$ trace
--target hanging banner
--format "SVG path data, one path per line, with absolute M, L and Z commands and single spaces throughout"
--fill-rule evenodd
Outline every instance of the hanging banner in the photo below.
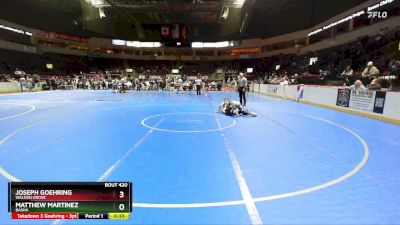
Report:
M 376 91 L 375 98 L 374 107 L 373 112 L 383 114 L 384 107 L 386 98 L 386 92 L 380 91 Z
M 86 43 L 88 42 L 88 38 L 64 34 L 59 32 L 55 32 L 41 31 L 40 30 L 36 32 L 36 34 L 37 36 L 42 38 L 55 40 L 62 41 L 68 41 L 73 42 Z
M 360 110 L 373 112 L 375 99 L 375 93 L 374 91 L 366 90 L 361 90 L 357 91 L 355 90 L 351 90 L 349 106 L 351 108 Z
M 173 29 L 172 30 L 172 38 L 175 39 L 179 39 L 180 35 L 180 31 L 179 26 L 180 28 L 179 24 L 175 24 Z
M 355 91 L 357 90 L 343 89 L 339 89 L 338 92 L 336 105 L 338 106 L 345 107 L 358 110 L 378 113 L 383 114 L 386 96 L 386 92 L 380 91 L 365 90 L 361 90 Z
M 298 85 L 297 88 L 296 97 L 296 101 L 298 101 L 304 98 L 304 84 L 300 84 L 302 85 Z
M 336 104 L 338 106 L 345 107 L 349 107 L 350 97 L 350 89 L 338 89 L 337 99 Z

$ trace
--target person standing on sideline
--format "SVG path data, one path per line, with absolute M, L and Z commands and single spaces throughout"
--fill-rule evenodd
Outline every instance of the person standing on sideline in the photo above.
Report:
M 24 76 L 21 76 L 19 80 L 21 92 L 25 91 L 24 90 L 24 87 L 26 87 L 26 80 Z
M 197 95 L 201 95 L 202 81 L 199 75 L 195 81 Z
M 244 106 L 246 106 L 246 96 L 245 96 L 247 85 L 247 80 L 244 76 L 243 73 L 239 73 L 238 80 L 237 82 L 239 95 L 240 100 L 240 104 Z

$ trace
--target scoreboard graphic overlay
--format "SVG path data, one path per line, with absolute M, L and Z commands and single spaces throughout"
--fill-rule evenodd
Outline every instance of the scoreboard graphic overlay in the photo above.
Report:
M 129 219 L 132 211 L 132 182 L 10 182 L 8 186 L 9 203 L 8 210 L 11 215 L 12 219 L 106 219 Z

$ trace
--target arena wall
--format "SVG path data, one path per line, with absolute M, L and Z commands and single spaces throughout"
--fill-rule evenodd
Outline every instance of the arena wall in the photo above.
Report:
M 0 82 L 0 93 L 13 93 L 20 92 L 20 86 L 18 82 Z
M 17 93 L 21 92 L 20 82 L 0 82 L 0 94 L 9 93 Z M 41 86 L 38 87 L 33 90 L 34 91 L 42 91 L 42 90 Z M 41 84 L 43 84 L 42 82 Z
M 37 47 L 34 46 L 21 44 L 8 41 L 2 40 L 0 40 L 0 49 L 4 49 L 9 50 L 21 52 L 32 53 L 37 53 Z
M 345 87 L 317 86 L 309 86 L 307 85 L 303 86 L 303 93 L 300 95 L 301 90 L 300 85 L 291 85 L 293 86 L 281 85 L 256 84 L 253 90 L 257 93 L 264 94 L 270 96 L 277 97 L 299 102 L 349 113 L 368 117 L 396 124 L 400 124 L 400 92 L 380 91 L 377 95 L 377 91 L 369 91 L 366 95 L 370 94 L 370 98 L 367 97 L 358 99 L 352 99 L 352 94 L 347 100 L 347 106 L 340 106 L 338 95 L 339 95 L 339 90 L 346 90 L 344 91 L 350 94 L 350 90 Z M 385 96 L 379 99 L 383 101 L 382 113 L 373 111 L 379 111 L 376 106 L 379 105 L 377 99 L 379 94 Z M 357 106 L 353 106 L 357 104 L 361 104 L 361 107 Z
M 382 113 L 373 112 L 372 110 L 355 108 L 350 105 L 346 107 L 338 106 L 338 96 L 339 90 L 350 90 L 345 87 L 319 86 L 315 86 L 307 85 L 303 86 L 297 85 L 279 85 L 257 84 L 254 87 L 254 92 L 270 96 L 282 98 L 303 103 L 340 111 L 348 113 L 355 114 L 372 118 L 396 124 L 400 124 L 400 92 L 394 92 L 388 91 L 379 93 L 384 93 L 384 105 Z M 0 93 L 16 93 L 20 92 L 20 84 L 17 82 L 0 82 Z M 376 90 L 368 92 L 375 98 L 376 94 Z M 371 102 L 372 106 L 376 105 L 376 100 Z M 33 91 L 41 91 L 40 87 Z M 303 91 L 302 95 L 300 95 L 301 87 Z M 350 99 L 347 100 L 351 103 Z

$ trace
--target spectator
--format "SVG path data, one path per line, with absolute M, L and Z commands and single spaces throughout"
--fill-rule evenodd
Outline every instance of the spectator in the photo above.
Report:
M 353 70 L 349 64 L 348 66 L 346 66 L 344 70 L 341 74 L 341 77 L 345 84 L 345 85 L 349 85 L 351 82 L 353 75 Z
M 232 78 L 231 82 L 230 80 L 230 85 L 233 91 L 234 90 L 237 88 L 237 82 L 235 78 Z
M 291 83 L 291 81 L 288 75 L 285 73 L 285 75 L 283 79 L 284 80 L 280 82 L 280 85 L 290 85 Z
M 297 74 L 295 74 L 293 78 L 293 84 L 299 84 L 299 75 Z
M 357 92 L 362 91 L 366 89 L 361 80 L 356 80 L 354 84 L 351 86 L 350 87 L 351 90 Z
M 400 91 L 400 79 L 394 79 L 390 81 L 390 90 L 393 91 Z
M 27 76 L 26 81 L 26 86 L 29 91 L 32 91 L 34 87 L 33 79 L 31 77 Z
M 26 85 L 26 80 L 24 76 L 20 76 L 22 77 L 19 79 L 20 84 L 21 92 L 23 92 L 23 89 Z
M 50 80 L 50 82 L 52 90 L 56 90 L 57 89 L 57 85 L 56 78 L 53 76 Z
M 348 79 L 348 78 L 353 76 L 353 71 L 350 65 L 349 65 L 347 66 L 346 67 L 344 71 L 343 71 L 341 75 L 342 75 L 342 78 L 347 79 Z
M 367 65 L 367 66 L 362 73 L 363 78 L 364 77 L 367 77 L 371 79 L 372 78 L 376 78 L 378 77 L 380 72 L 379 71 L 375 66 L 374 66 L 372 61 L 369 61 Z
M 220 91 L 222 90 L 222 83 L 223 82 L 219 81 L 217 83 L 217 90 Z
M 377 78 L 374 78 L 368 86 L 368 89 L 371 90 L 380 90 L 382 86 L 381 84 L 381 80 Z
M 399 77 L 400 75 L 400 60 L 396 60 L 392 62 L 391 61 L 390 70 L 390 75 L 393 75 Z

